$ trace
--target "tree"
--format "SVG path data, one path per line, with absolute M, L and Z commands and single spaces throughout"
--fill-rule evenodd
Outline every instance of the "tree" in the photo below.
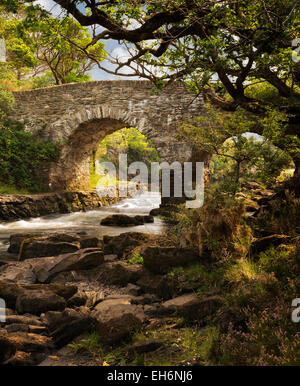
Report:
M 299 94 L 300 72 L 300 61 L 293 51 L 293 46 L 299 37 L 299 29 L 300 11 L 297 0 L 157 0 L 150 1 L 122 0 L 53 0 L 64 10 L 71 15 L 83 26 L 99 26 L 103 28 L 98 32 L 94 27 L 92 45 L 101 40 L 113 39 L 124 43 L 128 48 L 129 60 L 115 58 L 117 69 L 107 69 L 98 62 L 98 66 L 111 73 L 124 75 L 124 67 L 131 67 L 130 76 L 137 75 L 151 80 L 161 87 L 177 79 L 187 82 L 197 94 L 202 93 L 207 100 L 226 111 L 234 111 L 239 106 L 260 116 L 268 113 L 268 109 L 272 108 L 288 116 L 285 132 L 280 133 L 287 138 L 286 142 L 292 141 L 300 136 L 300 98 Z M 273 97 L 266 100 L 253 91 L 253 87 L 260 84 L 272 90 Z M 292 154 L 296 166 L 294 182 L 300 181 L 300 149 Z M 5 0 L 6 5 L 12 8 L 18 4 L 27 0 Z M 262 125 L 256 125 L 257 133 L 262 134 Z M 87 56 L 98 60 L 87 52 L 89 45 L 84 50 Z
M 226 186 L 234 192 L 238 189 L 241 178 L 249 178 L 263 182 L 268 184 L 274 182 L 274 178 L 278 176 L 283 168 L 290 166 L 291 162 L 291 156 L 287 153 L 274 146 L 271 142 L 280 142 L 280 139 L 285 140 L 284 136 L 280 135 L 284 128 L 285 117 L 277 113 L 275 117 L 272 111 L 258 121 L 255 117 L 240 107 L 233 113 L 225 113 L 208 106 L 206 106 L 206 113 L 194 118 L 192 122 L 184 124 L 180 129 L 181 135 L 184 139 L 194 143 L 197 147 L 206 152 L 213 155 L 211 169 L 213 180 L 223 179 Z M 249 133 L 254 131 L 258 124 L 262 127 L 262 131 L 265 136 L 258 139 L 249 138 Z M 293 155 L 293 145 L 290 143 L 285 146 Z M 295 143 L 295 148 L 299 149 L 299 143 Z
M 216 106 L 228 111 L 233 111 L 239 106 L 258 115 L 265 114 L 269 106 L 274 107 L 289 115 L 288 124 L 285 136 L 299 136 L 300 119 L 299 106 L 300 61 L 292 55 L 292 44 L 299 36 L 299 13 L 298 0 L 178 0 L 128 1 L 112 0 L 103 1 L 91 0 L 53 0 L 69 13 L 83 26 L 100 26 L 105 29 L 93 35 L 93 44 L 101 40 L 114 39 L 123 42 L 128 46 L 129 60 L 116 59 L 117 69 L 106 71 L 124 75 L 123 68 L 129 66 L 133 71 L 129 76 L 136 75 L 152 80 L 158 85 L 164 85 L 163 81 L 171 82 L 178 79 L 188 82 L 197 93 L 201 92 Z M 250 95 L 247 89 L 258 81 L 273 88 L 278 97 L 268 101 L 264 101 L 254 94 Z M 300 178 L 300 151 L 293 157 L 296 165 L 295 175 Z M 261 127 L 257 126 L 257 130 L 261 135 Z M 15 0 L 6 0 L 9 4 Z
M 84 81 L 89 79 L 88 72 L 96 65 L 95 61 L 89 58 L 81 48 L 90 45 L 86 50 L 89 56 L 92 56 L 101 62 L 105 56 L 104 45 L 101 41 L 91 46 L 91 38 L 86 28 L 82 28 L 80 24 L 71 18 L 66 17 L 61 20 L 49 17 L 39 22 L 35 27 L 29 38 L 31 42 L 36 57 L 39 61 L 42 67 L 49 68 L 55 80 L 56 84 L 61 84 L 79 81 Z
M 101 161 L 110 161 L 117 165 L 118 165 L 119 159 L 118 161 L 119 154 L 126 153 L 128 158 L 128 165 L 136 161 L 144 162 L 149 167 L 151 166 L 151 162 L 155 162 L 159 161 L 158 153 L 149 140 L 135 128 L 131 127 L 132 128 L 126 128 L 119 130 L 108 136 L 100 143 L 97 152 Z
M 56 19 L 43 12 L 38 9 L 24 6 L 19 8 L 18 13 L 13 13 L 5 12 L 3 5 L 0 9 L 0 36 L 3 36 L 7 47 L 7 57 L 8 65 L 19 81 L 31 77 L 36 77 L 45 74 L 43 78 L 50 72 L 56 84 L 60 84 L 72 82 L 89 80 L 88 72 L 96 65 L 95 61 L 86 56 L 86 54 L 80 48 L 91 44 L 91 38 L 87 28 L 83 28 L 78 22 L 71 18 L 67 17 L 60 19 Z M 103 43 L 97 42 L 86 49 L 87 54 L 95 56 L 101 63 L 105 55 Z
M 10 79 L 13 81 L 13 76 L 17 80 L 22 80 L 38 65 L 38 61 L 35 57 L 31 47 L 25 43 L 20 33 L 20 27 L 25 16 L 25 7 L 22 7 L 17 14 L 6 12 L 3 6 L 0 6 L 0 37 L 3 38 L 6 46 L 6 64 L 1 64 L 2 68 L 2 72 L 5 66 L 6 70 L 11 73 Z M 5 78 L 9 78 L 8 73 Z

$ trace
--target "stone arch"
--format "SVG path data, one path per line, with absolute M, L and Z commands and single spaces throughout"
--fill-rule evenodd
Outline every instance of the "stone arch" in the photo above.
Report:
M 118 109 L 105 105 L 98 106 L 87 106 L 76 112 L 67 112 L 58 120 L 50 125 L 47 137 L 53 141 L 58 141 L 62 143 L 60 159 L 57 164 L 52 166 L 49 175 L 49 180 L 52 189 L 80 188 L 83 189 L 87 187 L 89 183 L 90 172 L 89 167 L 90 155 L 100 141 L 110 134 L 124 127 L 134 127 L 143 134 L 149 135 L 153 138 L 151 125 L 146 117 L 139 117 L 135 114 Z

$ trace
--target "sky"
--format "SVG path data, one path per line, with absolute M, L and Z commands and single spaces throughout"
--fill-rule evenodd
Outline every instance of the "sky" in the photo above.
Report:
M 120 60 L 125 60 L 128 58 L 128 54 L 124 48 L 115 40 L 109 39 L 110 40 L 105 40 L 101 41 L 105 44 L 105 49 L 111 56 L 120 58 Z M 34 2 L 41 5 L 45 9 L 50 12 L 55 18 L 61 14 L 61 7 L 52 0 L 37 0 Z M 104 80 L 119 79 L 121 76 L 115 76 L 106 72 L 102 70 L 97 67 L 95 67 L 90 73 L 93 80 Z M 114 66 L 106 60 L 102 63 L 108 70 L 113 70 Z M 122 78 L 128 79 L 126 76 Z M 130 79 L 134 79 L 134 77 L 130 77 Z

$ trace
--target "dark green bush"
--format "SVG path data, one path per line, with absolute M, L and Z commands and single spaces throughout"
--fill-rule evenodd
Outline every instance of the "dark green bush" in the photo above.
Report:
M 57 160 L 59 152 L 57 145 L 47 142 L 38 141 L 32 134 L 24 130 L 24 125 L 15 121 L 6 121 L 0 125 L 0 183 L 6 185 L 14 186 L 19 189 L 35 192 L 40 190 L 39 172 L 42 167 Z

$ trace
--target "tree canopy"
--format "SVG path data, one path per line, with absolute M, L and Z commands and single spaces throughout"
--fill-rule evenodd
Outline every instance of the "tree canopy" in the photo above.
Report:
M 93 43 L 102 40 L 113 39 L 130 43 L 129 50 L 131 57 L 125 62 L 120 63 L 116 71 L 127 65 L 133 65 L 139 75 L 151 79 L 157 78 L 172 81 L 176 79 L 192 79 L 198 87 L 211 86 L 216 93 L 216 101 L 222 94 L 221 88 L 229 94 L 232 100 L 227 102 L 227 107 L 232 109 L 234 104 L 255 103 L 254 99 L 245 94 L 246 85 L 253 80 L 265 81 L 274 86 L 282 97 L 289 98 L 298 92 L 294 84 L 300 81 L 299 62 L 293 61 L 292 50 L 292 43 L 299 35 L 299 9 L 297 0 L 244 0 L 228 1 L 211 0 L 141 1 L 131 0 L 127 1 L 111 0 L 107 1 L 87 0 L 53 0 L 76 19 L 83 26 L 99 25 L 105 29 L 93 35 Z M 151 66 L 159 67 L 159 77 L 154 75 L 151 71 Z M 222 101 L 226 106 L 226 101 Z
M 50 75 L 56 84 L 62 84 L 72 82 L 90 80 L 88 73 L 96 64 L 95 61 L 89 58 L 80 48 L 85 47 L 91 43 L 91 38 L 87 28 L 83 27 L 71 17 L 55 18 L 40 10 L 35 8 L 23 6 L 18 9 L 17 13 L 7 12 L 2 5 L 0 9 L 0 34 L 5 40 L 7 51 L 7 67 L 15 76 L 18 81 L 31 78 L 36 78 L 36 83 L 39 84 Z M 104 45 L 101 41 L 91 45 L 87 52 L 102 61 L 105 56 Z
M 295 49 L 299 36 L 300 13 L 298 0 L 154 0 L 150 1 L 130 0 L 125 1 L 117 0 L 54 0 L 66 14 L 74 18 L 81 26 L 90 27 L 91 41 L 81 48 L 82 52 L 107 72 L 124 76 L 124 69 L 129 68 L 128 76 L 138 76 L 153 81 L 157 87 L 163 87 L 175 80 L 183 81 L 197 94 L 201 94 L 214 105 L 226 111 L 235 111 L 239 106 L 254 115 L 265 116 L 272 108 L 273 116 L 285 114 L 286 124 L 280 127 L 273 124 L 270 128 L 277 145 L 286 147 L 291 144 L 297 174 L 300 176 L 300 157 L 299 144 L 300 122 L 300 59 Z M 128 51 L 128 59 L 114 58 L 115 69 L 105 68 L 91 50 L 91 46 L 110 39 L 118 40 Z M 22 3 L 33 3 L 27 0 L 4 0 L 6 7 L 12 10 Z M 257 123 L 253 131 L 262 134 L 263 125 Z M 77 46 L 76 40 L 71 38 L 66 40 Z

